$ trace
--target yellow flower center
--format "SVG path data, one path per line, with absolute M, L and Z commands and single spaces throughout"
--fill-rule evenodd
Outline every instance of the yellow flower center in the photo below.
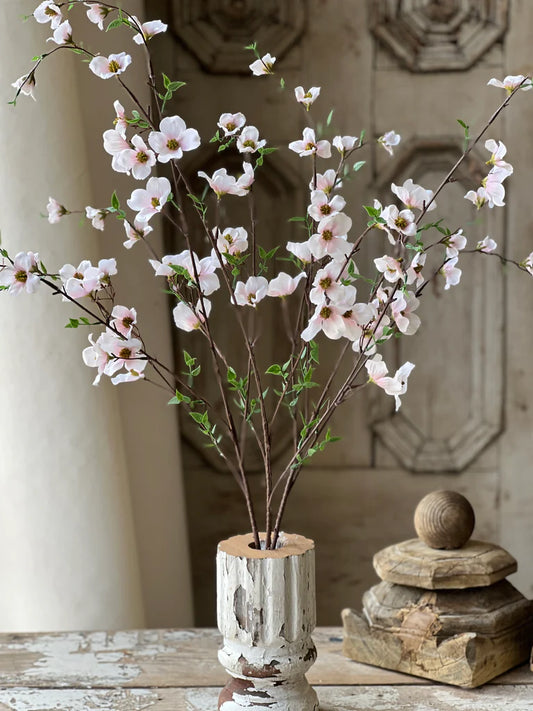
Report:
M 230 132 L 235 130 L 236 128 L 236 124 L 231 122 L 230 122 L 226 124 L 226 130 Z
M 122 324 L 127 328 L 128 328 L 133 325 L 133 319 L 130 317 L 124 317 L 126 318 L 122 319 Z
M 316 145 L 311 142 L 310 142 L 306 144 L 305 149 L 306 150 L 314 150 Z
M 321 214 L 325 215 L 329 215 L 331 213 L 331 209 L 330 205 L 326 203 L 320 206 L 320 210 Z
M 120 64 L 115 60 L 111 60 L 108 65 L 109 71 L 113 73 L 117 73 L 120 69 Z
M 148 155 L 143 151 L 139 151 L 136 156 L 137 161 L 142 164 L 146 163 L 149 159 Z
M 168 149 L 173 151 L 177 150 L 180 146 L 179 141 L 173 138 L 169 139 L 167 143 L 167 147 Z
M 331 310 L 328 306 L 324 306 L 321 310 L 320 313 L 320 317 L 323 319 L 328 319 L 331 315 Z
M 322 233 L 322 239 L 325 241 L 330 241 L 333 239 L 333 235 L 331 231 L 332 230 L 324 230 Z
M 325 277 L 319 281 L 319 285 L 322 289 L 326 290 L 327 289 L 331 286 L 332 281 L 330 277 Z
M 27 272 L 23 270 L 20 270 L 15 273 L 15 280 L 21 283 L 25 283 L 27 280 L 28 276 Z
M 152 197 L 151 202 L 152 207 L 157 208 L 160 206 L 160 202 L 158 198 L 156 197 Z
M 256 145 L 255 142 L 249 139 L 250 140 L 246 140 L 243 144 L 244 147 L 249 147 L 253 149 L 255 149 Z
M 126 347 L 125 347 L 121 349 L 119 353 L 119 357 L 122 359 L 129 359 L 131 356 L 131 349 Z
M 408 224 L 407 220 L 403 217 L 398 216 L 395 221 L 395 225 L 400 229 L 405 229 L 408 225 Z

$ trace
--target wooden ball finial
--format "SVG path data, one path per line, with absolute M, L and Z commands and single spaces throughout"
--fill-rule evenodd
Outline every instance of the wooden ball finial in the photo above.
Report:
M 454 549 L 461 548 L 469 539 L 473 531 L 475 523 L 475 516 L 472 506 L 464 496 L 454 491 L 438 490 L 428 494 L 419 502 L 414 515 L 414 523 L 417 534 L 422 541 L 432 548 L 437 549 Z

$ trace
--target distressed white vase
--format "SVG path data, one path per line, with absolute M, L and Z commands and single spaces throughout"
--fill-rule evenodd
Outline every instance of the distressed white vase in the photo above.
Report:
M 316 659 L 316 650 L 311 635 L 316 623 L 314 542 L 302 536 L 281 533 L 277 550 L 259 550 L 251 547 L 253 540 L 252 534 L 236 536 L 219 543 L 217 557 L 217 610 L 218 626 L 224 639 L 219 655 L 220 662 L 232 677 L 221 692 L 219 698 L 219 711 L 237 711 L 256 707 L 273 711 L 318 711 L 318 697 L 304 676 Z

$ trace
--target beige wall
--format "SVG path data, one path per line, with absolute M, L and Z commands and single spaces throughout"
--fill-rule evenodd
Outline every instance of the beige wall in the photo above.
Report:
M 0 630 L 37 630 L 189 625 L 192 621 L 187 542 L 182 494 L 180 454 L 176 422 L 165 395 L 142 384 L 115 388 L 108 383 L 92 388 L 93 373 L 83 366 L 80 355 L 88 333 L 63 329 L 73 310 L 42 292 L 35 296 L 1 297 L 0 326 L 2 337 L 0 380 L 2 403 L 0 414 L 0 566 L 3 575 L 0 596 Z M 3 244 L 11 251 L 36 250 L 51 271 L 66 262 L 117 256 L 119 267 L 119 302 L 137 306 L 146 341 L 166 359 L 169 347 L 169 324 L 165 317 L 166 302 L 152 278 L 147 289 L 138 285 L 152 273 L 144 255 L 122 249 L 123 231 L 121 224 L 108 227 L 103 235 L 72 217 L 53 227 L 40 217 L 51 194 L 72 209 L 108 205 L 115 183 L 108 156 L 102 149 L 101 133 L 112 126 L 114 99 L 118 97 L 116 84 L 98 80 L 78 58 L 59 52 L 38 73 L 37 104 L 23 96 L 15 109 L 6 105 L 13 95 L 10 83 L 25 71 L 32 56 L 46 49 L 45 40 L 50 33 L 32 20 L 23 25 L 21 15 L 33 12 L 36 2 L 7 0 L 0 7 L 1 126 L 5 138 L 0 215 Z M 91 27 L 79 7 L 78 12 L 86 43 L 101 42 L 100 51 L 120 51 L 125 43 L 137 61 L 127 77 L 147 101 L 142 74 L 144 63 L 128 35 L 103 35 Z M 123 5 L 141 16 L 141 2 L 130 2 Z M 124 200 L 135 186 L 123 180 Z

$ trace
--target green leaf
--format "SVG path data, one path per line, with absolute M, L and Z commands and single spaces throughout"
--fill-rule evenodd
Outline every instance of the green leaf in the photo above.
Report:
M 284 78 L 280 78 L 280 85 L 281 89 L 284 89 L 286 84 L 285 83 L 285 82 Z
M 370 217 L 374 217 L 377 218 L 381 215 L 379 208 L 375 208 L 371 206 L 363 206 L 364 209 Z
M 194 365 L 196 361 L 196 358 L 192 357 L 188 352 L 184 350 L 183 355 L 186 366 L 190 368 L 190 367 Z
M 326 121 L 326 125 L 329 126 L 330 126 L 334 111 L 334 109 L 331 109 L 327 117 Z
M 106 29 L 106 32 L 110 30 L 114 29 L 124 24 L 130 24 L 126 22 L 121 18 L 119 18 L 114 20 L 109 23 Z
M 266 371 L 267 374 L 271 374 L 280 375 L 282 374 L 282 368 L 277 364 L 272 364 Z
M 111 201 L 111 205 L 115 210 L 119 210 L 120 208 L 120 202 L 116 192 L 115 190 L 112 195 Z
M 74 318 L 70 318 L 69 321 L 69 323 L 64 327 L 67 328 L 78 328 L 79 324 L 79 320 Z
M 367 162 L 363 160 L 356 162 L 353 166 L 353 170 L 354 172 L 358 172 L 366 163 Z
M 193 369 L 190 373 L 190 374 L 192 377 L 196 377 L 201 371 L 201 366 L 197 366 L 197 367 Z
M 288 222 L 306 222 L 307 217 L 295 216 L 290 218 L 289 218 Z
M 197 412 L 189 412 L 189 416 L 198 424 L 203 424 L 204 420 L 204 414 L 206 414 L 207 413 L 202 414 Z
M 259 149 L 259 153 L 262 155 L 267 155 L 272 153 L 278 150 L 278 147 L 265 147 Z
M 188 404 L 191 403 L 191 397 L 187 396 L 180 392 L 181 391 L 176 390 L 176 395 L 172 398 L 169 400 L 167 404 L 179 404 L 184 403 Z

